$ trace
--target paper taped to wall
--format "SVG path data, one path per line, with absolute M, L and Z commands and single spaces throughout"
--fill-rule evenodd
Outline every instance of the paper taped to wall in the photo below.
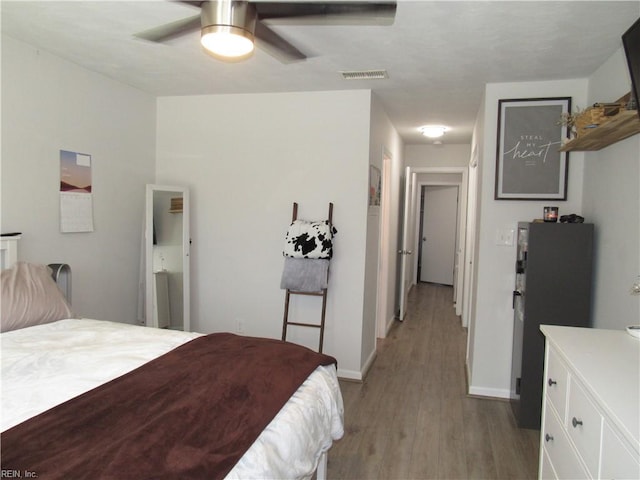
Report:
M 60 228 L 62 233 L 85 232 L 94 232 L 93 219 L 92 194 L 69 192 L 60 192 Z

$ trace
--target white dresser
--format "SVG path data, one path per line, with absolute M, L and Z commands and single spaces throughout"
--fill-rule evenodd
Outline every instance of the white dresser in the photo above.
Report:
M 546 337 L 546 343 L 539 479 L 576 479 L 591 478 L 614 479 L 640 479 L 640 341 L 623 331 L 543 325 L 539 327 Z

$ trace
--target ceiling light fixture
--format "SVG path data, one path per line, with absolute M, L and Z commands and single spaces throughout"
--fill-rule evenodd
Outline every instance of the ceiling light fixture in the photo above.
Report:
M 255 7 L 247 2 L 226 1 L 220 1 L 202 2 L 201 28 L 201 45 L 215 56 L 231 59 L 235 59 L 247 56 L 254 51 L 255 30 L 257 17 Z
M 429 138 L 438 138 L 443 136 L 445 132 L 449 131 L 451 128 L 441 125 L 425 125 L 418 128 L 419 131 L 425 136 Z

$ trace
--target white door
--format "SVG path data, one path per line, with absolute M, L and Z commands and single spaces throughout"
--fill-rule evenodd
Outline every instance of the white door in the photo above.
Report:
M 409 291 L 411 284 L 411 278 L 409 265 L 410 257 L 412 253 L 411 246 L 411 236 L 409 230 L 409 225 L 412 214 L 413 187 L 415 182 L 414 175 L 412 175 L 410 167 L 406 167 L 405 172 L 404 210 L 403 217 L 403 232 L 400 250 L 398 252 L 400 259 L 399 261 L 400 265 L 399 312 L 398 319 L 403 322 L 406 312 Z
M 429 282 L 447 285 L 453 285 L 457 234 L 458 186 L 424 186 L 424 200 L 423 223 L 421 242 L 421 264 L 420 281 Z

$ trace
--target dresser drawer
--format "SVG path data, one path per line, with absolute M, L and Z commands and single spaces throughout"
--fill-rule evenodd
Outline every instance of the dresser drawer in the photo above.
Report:
M 548 398 L 545 407 L 545 417 L 543 429 L 541 433 L 541 440 L 543 447 L 543 457 L 540 474 L 540 478 L 576 479 L 593 478 L 588 474 L 574 450 L 562 424 L 549 404 Z M 547 460 L 550 465 L 546 464 Z M 544 458 L 545 454 L 548 458 Z
M 543 430 L 540 437 L 539 475 L 564 479 L 596 478 L 601 479 L 640 479 L 640 370 L 640 343 L 621 330 L 611 330 L 569 327 L 553 325 L 541 325 L 541 329 L 545 336 L 547 352 L 545 360 L 543 418 Z M 550 377 L 559 388 L 554 390 L 547 383 Z M 563 387 L 566 392 L 563 417 L 562 394 Z M 552 435 L 553 440 L 545 441 L 546 434 Z M 565 387 L 560 383 L 564 377 Z
M 547 452 L 544 448 L 542 451 L 542 462 L 540 466 L 540 470 L 539 479 L 542 480 L 558 480 L 558 479 L 553 468 Z
M 640 460 L 637 454 L 632 454 L 630 450 L 623 442 L 613 431 L 605 420 L 603 427 L 602 450 L 601 468 L 600 477 L 603 479 L 640 479 Z
M 599 468 L 600 446 L 602 427 L 602 416 L 590 400 L 580 385 L 571 377 L 568 400 L 566 426 L 569 435 L 577 449 L 592 477 L 597 477 Z
M 548 353 L 548 359 L 547 372 L 545 378 L 547 396 L 559 415 L 560 419 L 564 422 L 565 417 L 568 385 L 568 372 L 564 363 L 553 349 L 550 349 Z

